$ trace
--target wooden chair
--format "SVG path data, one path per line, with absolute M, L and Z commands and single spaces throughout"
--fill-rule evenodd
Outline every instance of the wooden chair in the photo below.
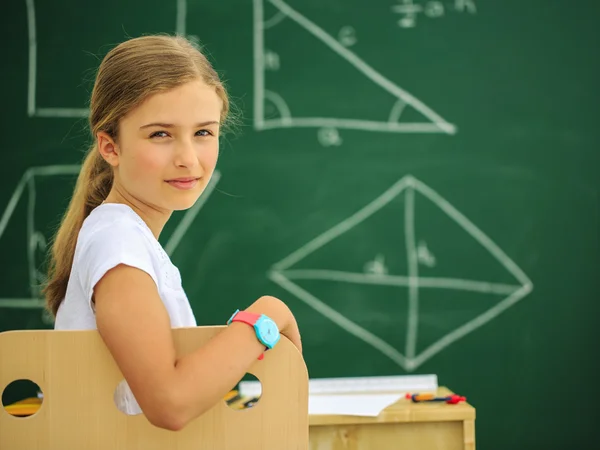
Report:
M 13 380 L 27 379 L 36 383 L 44 393 L 43 405 L 35 415 L 21 418 L 12 416 L 0 406 L 0 450 L 57 450 L 76 449 L 97 450 L 254 450 L 308 450 L 308 375 L 304 360 L 289 340 L 282 338 L 279 344 L 265 355 L 264 359 L 253 364 L 248 371 L 262 382 L 262 395 L 259 402 L 250 409 L 235 411 L 223 401 L 176 433 L 150 425 L 144 415 L 129 416 L 119 411 L 112 398 L 116 387 L 124 378 L 97 331 L 24 330 L 0 333 L 0 395 Z M 224 328 L 220 326 L 173 329 L 177 355 L 187 354 L 202 345 Z

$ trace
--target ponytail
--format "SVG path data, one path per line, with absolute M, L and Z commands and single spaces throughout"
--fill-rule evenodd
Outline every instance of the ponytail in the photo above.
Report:
M 112 186 L 113 178 L 112 169 L 101 156 L 95 143 L 84 159 L 76 184 L 73 196 L 56 235 L 51 250 L 48 274 L 48 281 L 44 290 L 47 309 L 55 316 L 62 301 L 65 297 L 74 257 L 78 234 L 86 217 L 105 200 Z

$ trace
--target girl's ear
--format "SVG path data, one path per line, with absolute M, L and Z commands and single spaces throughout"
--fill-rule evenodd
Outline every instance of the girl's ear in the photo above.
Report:
M 96 134 L 98 150 L 103 158 L 107 163 L 113 167 L 117 167 L 119 164 L 119 156 L 117 152 L 117 145 L 113 138 L 105 132 L 101 131 Z

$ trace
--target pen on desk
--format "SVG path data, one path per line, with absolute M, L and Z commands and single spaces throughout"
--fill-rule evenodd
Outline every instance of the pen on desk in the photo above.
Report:
M 444 402 L 448 404 L 455 404 L 466 401 L 466 397 L 454 394 L 449 396 L 437 397 L 433 394 L 429 393 L 418 394 L 413 394 L 407 393 L 406 398 L 411 400 L 416 403 L 419 402 Z
M 439 400 L 435 400 L 437 399 L 435 395 L 430 393 L 424 393 L 418 394 L 420 393 L 413 394 L 407 393 L 406 395 L 406 399 L 412 400 L 413 402 L 432 401 L 441 401 Z

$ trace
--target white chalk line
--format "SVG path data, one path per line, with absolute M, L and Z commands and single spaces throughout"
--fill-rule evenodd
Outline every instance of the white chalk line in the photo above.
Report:
M 0 308 L 23 309 L 37 309 L 45 307 L 45 299 L 35 298 L 31 298 L 0 298 Z
M 417 253 L 416 248 L 414 210 L 415 212 L 415 198 L 414 189 L 411 182 L 405 192 L 404 215 L 405 219 L 404 224 L 408 274 L 408 301 L 407 324 L 407 330 L 405 354 L 411 361 L 415 355 L 418 332 L 419 306 L 419 286 L 418 279 L 419 275 Z
M 79 174 L 82 165 L 74 164 L 72 165 L 60 165 L 42 166 L 32 167 L 27 170 L 31 172 L 31 176 L 47 176 L 64 175 L 68 175 Z
M 254 0 L 253 5 L 253 32 L 254 36 L 253 43 L 254 75 L 254 124 L 256 129 L 263 129 L 264 123 L 264 43 L 264 34 L 263 25 L 264 21 L 263 0 Z
M 186 32 L 187 5 L 187 0 L 177 0 L 176 21 L 176 34 L 183 36 L 185 36 Z
M 296 117 L 286 120 L 278 119 L 263 119 L 259 128 L 261 130 L 266 130 L 282 128 L 309 128 L 314 127 L 318 128 L 325 127 L 344 129 L 360 130 L 365 131 L 415 133 L 445 133 L 437 125 L 430 123 L 423 123 L 413 122 L 409 123 L 387 122 L 383 122 L 353 119 L 341 119 L 321 117 L 312 117 L 308 118 Z
M 52 118 L 84 118 L 88 117 L 89 113 L 89 109 L 81 108 L 60 108 L 37 108 L 35 112 L 35 117 Z
M 389 118 L 388 121 L 390 123 L 396 123 L 399 121 L 400 117 L 406 106 L 406 104 L 402 99 L 398 99 L 395 103 L 390 112 Z
M 274 16 L 264 22 L 264 24 L 263 28 L 266 29 L 272 28 L 281 22 L 286 18 L 286 16 L 283 12 L 279 11 L 278 11 Z
M 287 270 L 278 271 L 287 278 L 291 280 L 319 280 L 357 284 L 386 286 L 409 287 L 409 276 L 393 275 L 381 275 L 365 273 L 356 273 L 330 270 L 312 269 L 287 269 Z M 456 278 L 432 277 L 426 277 L 418 276 L 418 283 L 419 289 L 443 289 L 464 291 L 493 294 L 498 295 L 510 295 L 522 287 L 522 285 L 513 285 L 501 283 L 489 282 Z
M 28 116 L 32 117 L 35 113 L 36 97 L 37 62 L 37 43 L 36 30 L 35 9 L 34 0 L 26 0 L 28 31 L 28 62 L 29 66 L 28 75 L 28 93 L 27 106 Z

